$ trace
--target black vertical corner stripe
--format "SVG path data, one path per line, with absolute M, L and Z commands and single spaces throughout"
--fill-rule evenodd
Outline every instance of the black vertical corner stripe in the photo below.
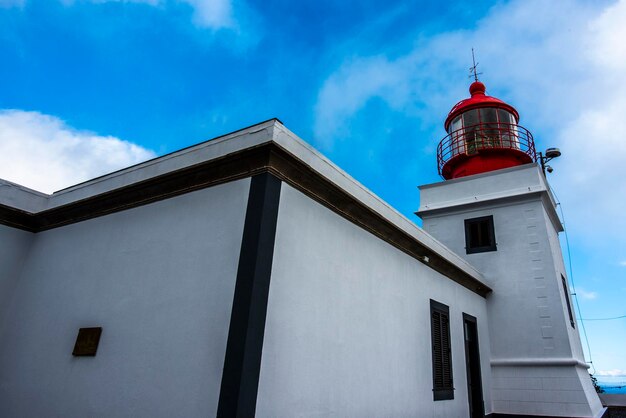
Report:
M 270 282 L 276 228 L 280 195 L 281 181 L 268 172 L 252 177 L 245 220 L 228 337 L 217 413 L 217 417 L 253 417 L 255 413 Z

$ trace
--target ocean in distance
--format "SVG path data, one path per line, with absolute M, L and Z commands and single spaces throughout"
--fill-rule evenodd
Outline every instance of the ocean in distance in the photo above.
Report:
M 608 394 L 626 394 L 626 374 L 621 376 L 596 376 L 599 386 Z

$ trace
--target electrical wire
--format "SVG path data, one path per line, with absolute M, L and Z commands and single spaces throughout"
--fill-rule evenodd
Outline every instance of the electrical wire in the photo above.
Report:
M 600 321 L 613 320 L 626 318 L 626 314 L 621 316 L 606 318 L 585 318 L 584 321 Z M 584 319 L 578 319 L 582 321 Z
M 585 340 L 589 357 L 589 363 L 593 370 L 593 374 L 597 373 L 593 362 L 591 350 L 584 320 L 582 317 L 580 306 L 575 287 L 570 247 L 563 209 L 559 199 L 553 187 L 550 188 L 557 202 L 557 205 L 561 214 L 561 219 L 565 237 L 569 268 L 569 277 L 577 310 L 581 326 Z

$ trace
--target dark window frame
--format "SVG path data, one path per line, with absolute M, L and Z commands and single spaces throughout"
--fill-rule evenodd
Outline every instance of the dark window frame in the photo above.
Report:
M 495 237 L 495 230 L 493 218 L 493 215 L 488 215 L 464 220 L 465 231 L 466 251 L 467 254 L 481 253 L 484 252 L 497 251 L 497 245 Z M 472 226 L 483 223 L 486 222 L 486 234 L 489 242 L 484 245 L 471 245 L 475 239 L 472 239 Z
M 564 275 L 562 273 L 561 275 L 562 283 L 568 311 L 571 326 L 575 329 L 575 321 L 573 315 L 572 307 L 571 304 L 570 295 L 568 291 L 567 281 Z
M 454 399 L 454 395 L 452 359 L 452 353 L 450 335 L 450 318 L 448 306 L 430 299 L 431 344 L 432 352 L 433 393 L 433 401 L 448 400 Z

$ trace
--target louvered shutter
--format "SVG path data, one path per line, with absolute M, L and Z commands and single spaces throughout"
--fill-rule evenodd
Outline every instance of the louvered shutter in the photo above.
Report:
M 453 384 L 450 337 L 449 320 L 449 310 L 447 306 L 435 301 L 431 301 L 431 321 L 432 341 L 433 375 L 433 391 L 435 400 L 453 399 Z

